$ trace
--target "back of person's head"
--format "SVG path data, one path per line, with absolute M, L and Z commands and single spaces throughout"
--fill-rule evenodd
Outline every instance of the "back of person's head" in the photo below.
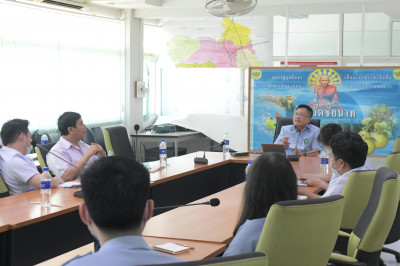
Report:
M 310 119 L 313 115 L 313 111 L 311 107 L 307 105 L 301 104 L 297 106 L 296 110 L 303 108 L 307 110 L 309 118 L 310 116 Z
M 343 131 L 343 129 L 339 124 L 333 123 L 329 123 L 322 127 L 318 136 L 318 141 L 325 146 L 329 146 L 329 143 L 332 137 L 333 136 L 338 133 Z
M 336 160 L 341 159 L 348 163 L 351 168 L 355 168 L 364 166 L 368 151 L 368 146 L 359 134 L 346 130 L 344 131 L 340 132 L 333 136 L 332 137 L 329 143 L 332 153 L 335 157 Z
M 104 157 L 95 162 L 81 174 L 82 191 L 85 203 L 92 219 L 100 230 L 110 233 L 120 231 L 133 230 L 137 229 L 141 226 L 145 206 L 149 198 L 150 188 L 150 179 L 148 170 L 141 164 L 132 159 L 116 156 Z
M 58 129 L 63 136 L 68 135 L 69 133 L 68 128 L 71 127 L 76 127 L 76 123 L 81 117 L 82 116 L 78 113 L 74 112 L 64 112 L 58 119 Z
M 18 138 L 21 133 L 23 133 L 28 136 L 29 129 L 28 128 L 29 124 L 29 120 L 17 119 L 12 119 L 14 120 L 10 120 L 4 124 L 3 125 L 1 131 L 1 138 L 4 146 L 8 146 L 7 145 L 15 142 Z
M 242 211 L 240 218 L 235 231 L 248 219 L 255 219 L 265 217 L 273 204 L 280 201 L 297 199 L 297 179 L 293 168 L 285 156 L 278 153 L 263 153 L 252 163 L 248 173 L 244 193 Z

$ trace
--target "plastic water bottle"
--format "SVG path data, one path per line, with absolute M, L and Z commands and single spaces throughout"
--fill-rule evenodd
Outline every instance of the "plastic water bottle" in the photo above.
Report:
M 167 145 L 164 139 L 162 139 L 159 146 L 160 162 L 160 166 L 167 166 Z
M 43 133 L 41 137 L 41 143 L 42 145 L 47 144 L 48 144 L 48 138 L 47 133 Z
M 113 154 L 112 150 L 108 150 L 107 156 L 113 156 Z
M 251 165 L 252 163 L 252 161 L 248 161 L 248 164 L 245 170 L 245 180 L 247 180 L 248 173 Z
M 41 175 L 40 182 L 40 188 L 41 202 L 41 206 L 44 207 L 50 207 L 51 205 L 51 176 L 47 167 L 44 167 Z
M 229 134 L 227 133 L 225 133 L 223 139 L 223 154 L 224 156 L 228 156 L 229 154 Z
M 327 174 L 329 173 L 329 157 L 328 153 L 324 150 L 323 149 L 320 155 L 320 173 Z

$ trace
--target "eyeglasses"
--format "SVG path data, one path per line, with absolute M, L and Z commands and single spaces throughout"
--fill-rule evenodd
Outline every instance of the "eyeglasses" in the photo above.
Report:
M 304 114 L 298 113 L 293 114 L 296 116 L 298 116 L 302 118 L 309 117 L 309 116 Z

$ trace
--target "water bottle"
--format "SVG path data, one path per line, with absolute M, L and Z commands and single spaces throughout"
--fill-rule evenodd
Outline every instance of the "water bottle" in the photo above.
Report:
M 41 206 L 44 207 L 50 207 L 51 205 L 51 176 L 47 167 L 44 167 L 40 179 L 40 184 Z
M 41 144 L 43 145 L 48 143 L 48 138 L 47 133 L 43 133 L 41 137 Z
M 252 163 L 252 161 L 248 161 L 248 164 L 245 170 L 245 180 L 247 180 L 248 173 L 251 165 Z
M 167 166 L 167 145 L 164 139 L 162 139 L 159 146 L 160 162 L 160 166 Z
M 329 156 L 325 149 L 321 151 L 320 158 L 320 173 L 327 174 L 329 173 Z
M 227 133 L 225 133 L 223 139 L 223 154 L 224 156 L 228 156 L 229 154 L 229 134 Z
M 113 156 L 113 154 L 112 150 L 108 150 L 107 156 Z

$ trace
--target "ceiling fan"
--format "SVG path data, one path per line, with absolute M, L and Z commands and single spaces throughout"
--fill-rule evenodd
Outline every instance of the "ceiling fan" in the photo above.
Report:
M 205 6 L 209 13 L 215 16 L 220 17 L 227 17 L 238 16 L 246 14 L 252 11 L 255 7 L 257 3 L 257 0 L 207 0 Z

